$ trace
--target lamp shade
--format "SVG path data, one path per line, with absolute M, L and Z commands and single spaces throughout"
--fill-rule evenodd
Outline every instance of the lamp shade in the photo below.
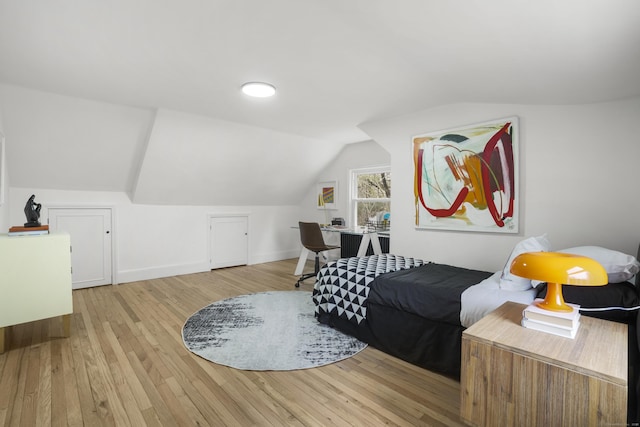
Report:
M 585 286 L 600 286 L 608 283 L 608 277 L 603 265 L 588 257 L 564 253 L 548 252 L 529 252 L 518 255 L 513 261 L 509 269 L 515 275 L 529 279 L 547 282 L 547 294 L 544 301 L 537 305 L 542 308 L 554 311 L 562 311 L 569 312 L 573 309 L 564 302 L 561 288 L 562 284 Z

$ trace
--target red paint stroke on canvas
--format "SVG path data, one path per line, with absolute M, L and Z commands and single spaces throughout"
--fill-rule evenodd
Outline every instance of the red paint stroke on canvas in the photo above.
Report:
M 497 132 L 492 137 L 487 143 L 483 152 L 482 178 L 484 185 L 485 196 L 487 200 L 487 206 L 492 217 L 497 226 L 504 227 L 504 219 L 513 215 L 514 205 L 514 169 L 511 164 L 507 164 L 509 171 L 509 192 L 510 196 L 508 209 L 504 214 L 500 213 L 493 198 L 493 190 L 496 189 L 506 192 L 504 184 L 505 178 L 501 173 L 501 178 L 498 182 L 498 188 L 491 184 L 495 182 L 490 177 L 491 168 L 486 165 L 491 165 L 494 155 L 498 148 L 498 144 L 501 142 L 507 159 L 513 159 L 512 148 L 512 140 L 511 135 L 507 132 L 511 125 L 509 121 Z M 501 167 L 494 170 L 501 171 Z
M 443 209 L 437 209 L 429 208 L 426 204 L 423 198 L 422 185 L 422 181 L 423 149 L 420 149 L 418 159 L 418 170 L 420 175 L 418 181 L 418 192 L 420 201 L 424 208 L 432 215 L 436 217 L 448 217 L 453 215 L 457 211 L 464 201 L 466 197 L 469 192 L 468 188 L 464 187 L 460 190 L 456 198 L 449 208 Z

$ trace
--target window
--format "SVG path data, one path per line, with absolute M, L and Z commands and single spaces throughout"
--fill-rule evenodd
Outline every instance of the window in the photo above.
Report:
M 389 166 L 373 168 L 361 169 L 351 171 L 351 189 L 350 193 L 351 203 L 351 223 L 355 226 L 363 227 L 366 226 L 373 226 L 377 228 L 389 228 L 390 224 L 391 171 Z

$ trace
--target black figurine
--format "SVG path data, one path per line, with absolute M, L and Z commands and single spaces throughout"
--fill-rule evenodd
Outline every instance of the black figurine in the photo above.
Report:
M 32 195 L 28 200 L 25 206 L 24 211 L 28 222 L 23 225 L 26 227 L 38 227 L 42 225 L 39 221 L 41 207 L 40 203 L 34 203 L 35 195 Z

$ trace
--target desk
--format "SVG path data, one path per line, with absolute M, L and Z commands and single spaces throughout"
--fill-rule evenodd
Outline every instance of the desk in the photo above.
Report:
M 363 229 L 355 229 L 336 227 L 330 226 L 332 227 L 323 227 L 321 228 L 323 232 L 336 233 L 358 234 L 363 236 L 356 256 L 361 257 L 365 256 L 370 242 L 374 253 L 375 254 L 382 254 L 382 250 L 379 239 L 379 232 L 375 230 Z M 308 256 L 313 253 L 305 248 L 303 247 L 295 270 L 294 275 L 301 275 Z M 388 236 L 389 232 L 385 231 L 380 233 Z

